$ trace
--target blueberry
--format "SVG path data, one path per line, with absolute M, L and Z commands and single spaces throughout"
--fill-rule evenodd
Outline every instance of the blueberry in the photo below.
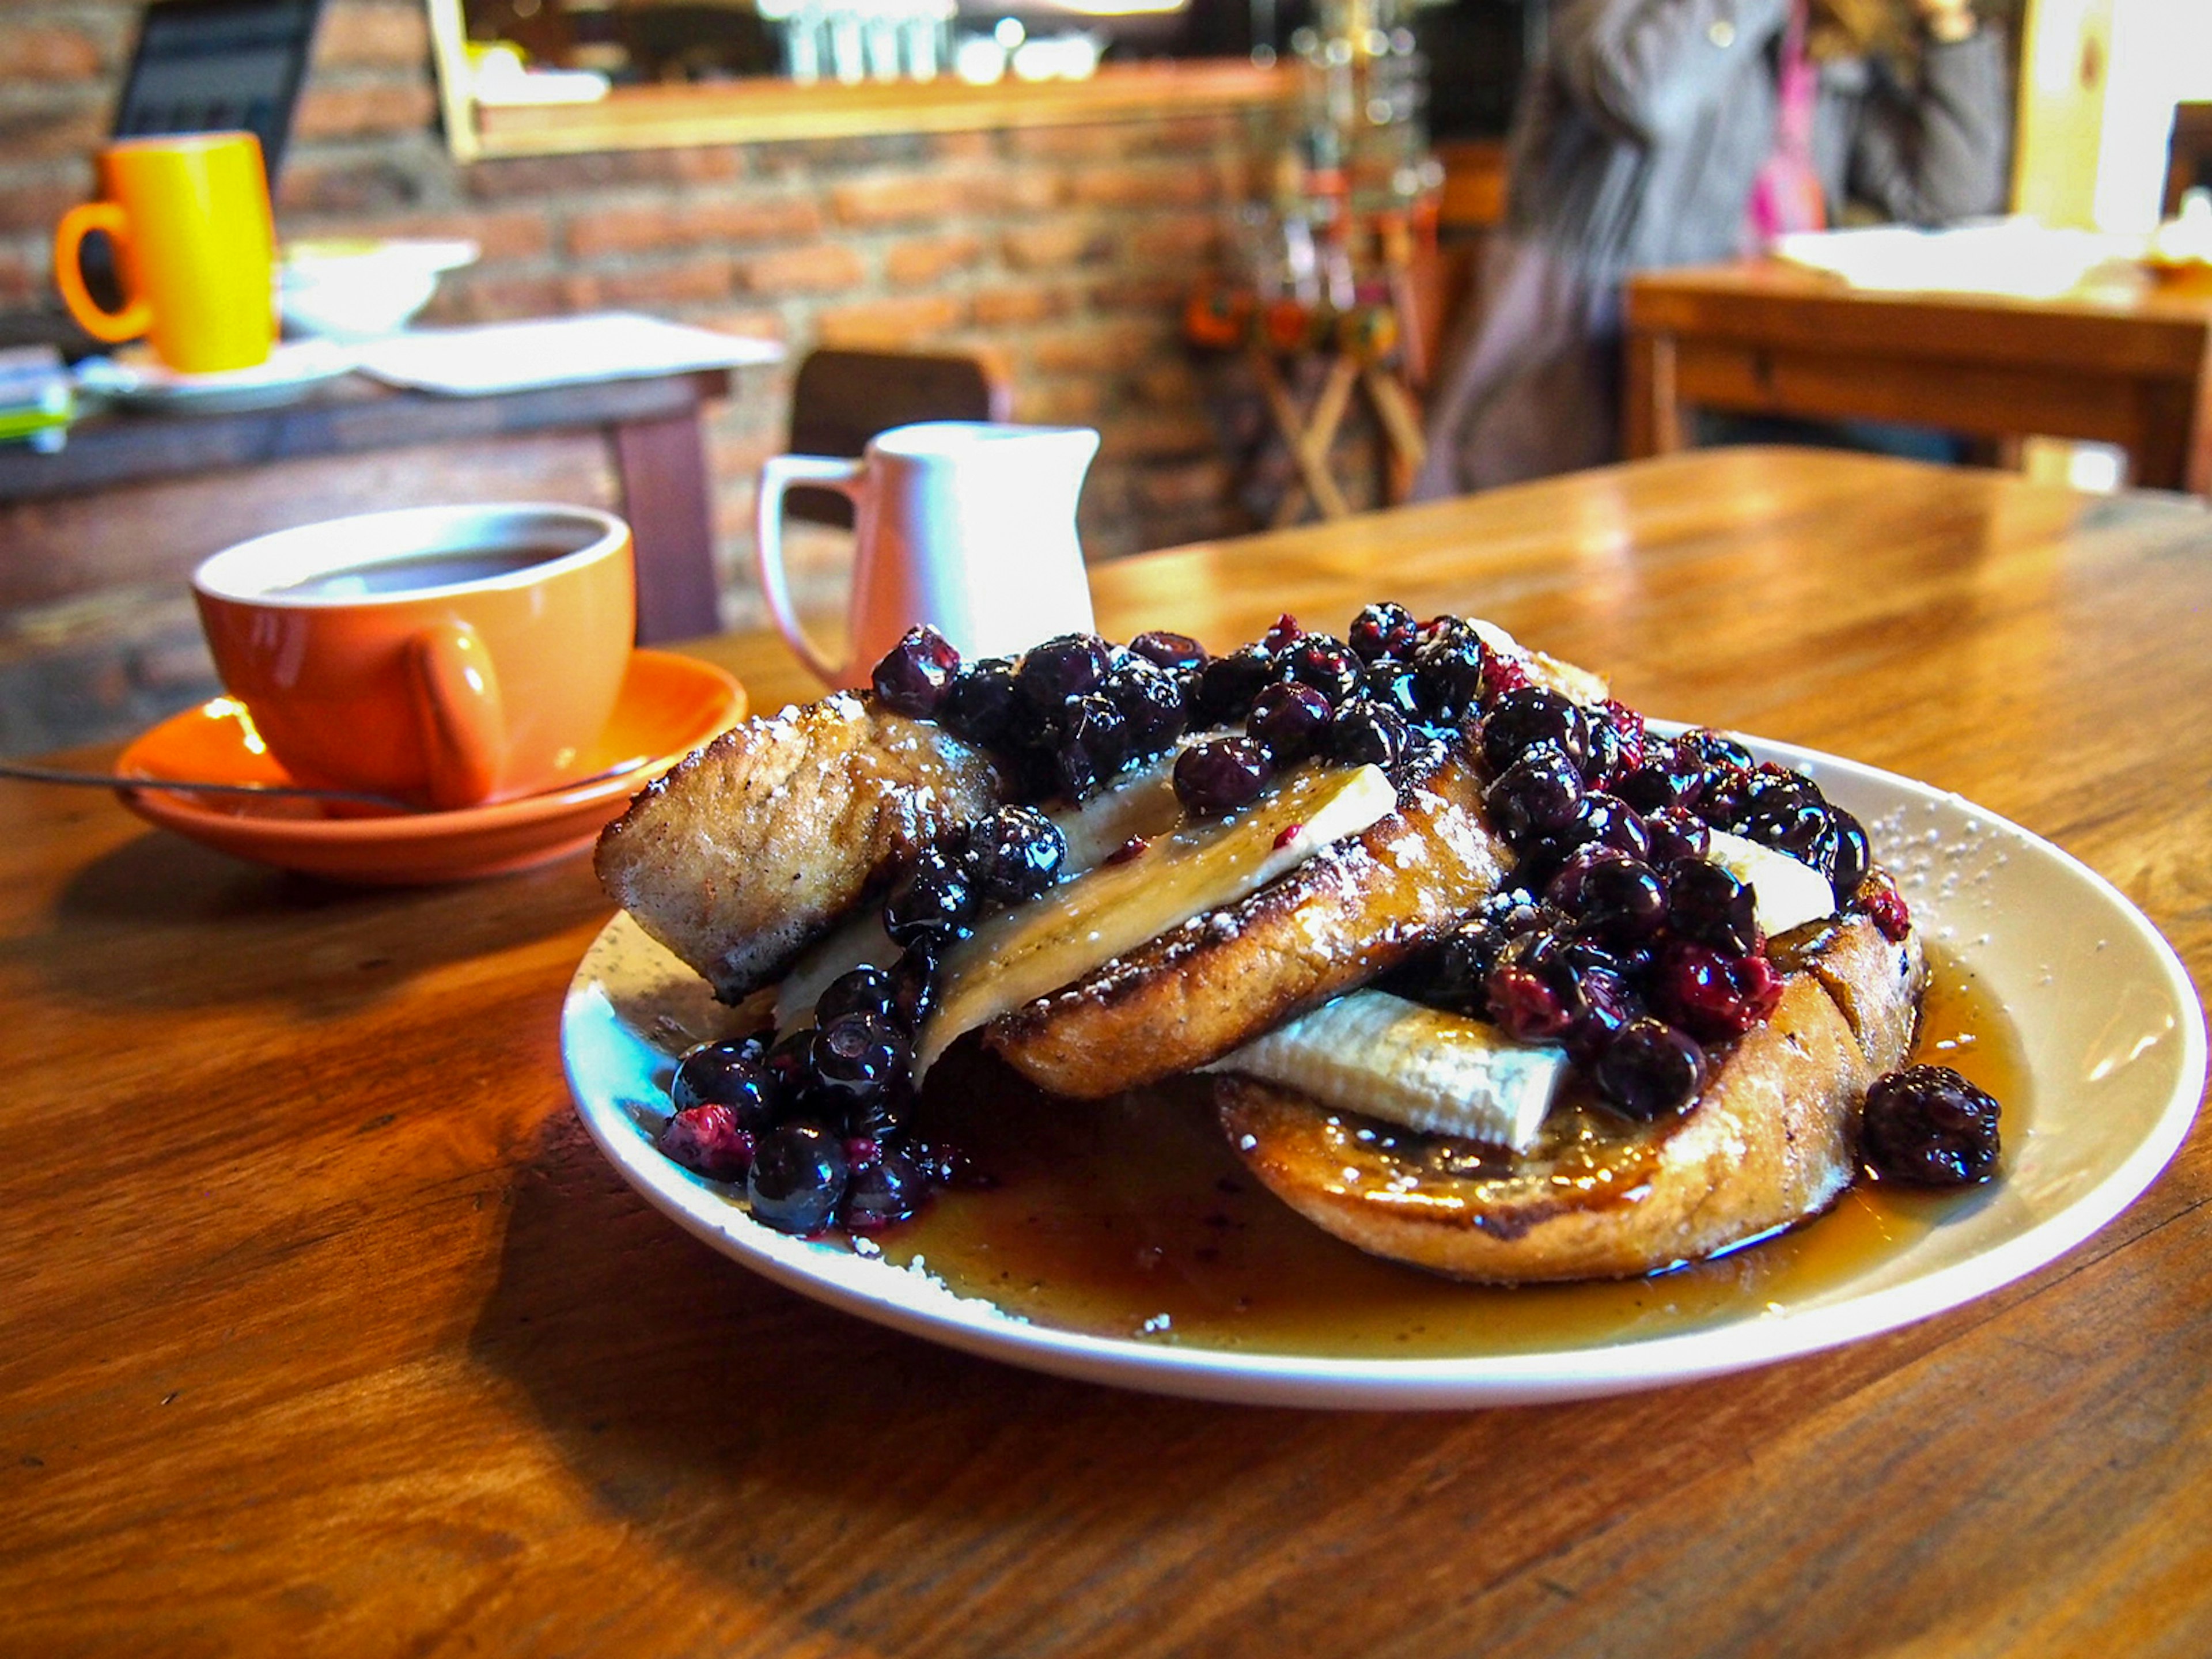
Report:
M 1681 769 L 1663 758 L 1631 769 L 1616 780 L 1613 791 L 1628 805 L 1643 813 L 1652 813 L 1693 802 L 1697 793 L 1699 774 Z
M 919 1161 L 898 1147 L 884 1147 L 871 1159 L 854 1167 L 846 1187 L 842 1220 L 848 1231 L 866 1235 L 880 1231 L 915 1214 L 927 1195 L 929 1183 Z
M 1257 696 L 1247 722 L 1247 736 L 1264 746 L 1279 767 L 1289 764 L 1308 753 L 1332 719 L 1331 705 L 1322 693 L 1306 684 L 1285 683 L 1267 686 Z
M 1658 876 L 1646 864 L 1609 848 L 1586 849 L 1569 860 L 1548 890 L 1547 896 L 1595 939 L 1632 943 L 1652 938 L 1668 917 L 1668 896 Z
M 1565 1036 L 1576 1013 L 1564 991 L 1556 938 L 1540 932 L 1520 935 L 1505 943 L 1486 979 L 1485 992 L 1492 1018 L 1514 1042 L 1550 1042 Z
M 1594 1080 L 1601 1097 L 1626 1117 L 1647 1121 L 1687 1106 L 1695 1099 L 1702 1083 L 1705 1063 L 1703 1050 L 1692 1039 L 1661 1020 L 1646 1016 L 1628 1021 L 1601 1047 L 1594 1067 Z
M 1014 679 L 1018 697 L 1033 714 L 1048 718 L 1056 716 L 1062 704 L 1094 690 L 1111 669 L 1111 658 L 1106 641 L 1093 634 L 1069 634 L 1051 638 L 1032 647 L 1022 659 Z
M 1740 955 L 1753 949 L 1757 938 L 1754 890 L 1726 869 L 1703 860 L 1685 859 L 1667 866 L 1667 924 L 1680 937 L 1729 954 Z
M 1514 690 L 1499 697 L 1484 716 L 1480 728 L 1484 757 L 1494 770 L 1503 772 L 1540 743 L 1557 745 L 1581 770 L 1590 755 L 1590 726 L 1583 710 L 1569 698 L 1548 688 L 1531 685 Z
M 1364 681 L 1365 700 L 1376 708 L 1389 709 L 1409 726 L 1427 720 L 1419 697 L 1417 677 L 1410 665 L 1394 660 L 1382 660 L 1370 665 Z
M 1702 818 L 1683 807 L 1665 809 L 1644 817 L 1650 844 L 1645 860 L 1656 869 L 1666 870 L 1680 859 L 1704 860 L 1711 848 L 1711 830 Z
M 1830 819 L 1827 807 L 1816 799 L 1808 800 L 1763 801 L 1754 788 L 1738 816 L 1738 830 L 1744 836 L 1808 863 L 1816 863 L 1830 842 Z
M 809 1055 L 811 1040 L 811 1028 L 802 1028 L 784 1036 L 773 1046 L 760 1064 L 770 1084 L 774 1115 L 786 1118 L 802 1108 L 811 1094 L 813 1084 Z
M 1643 1007 L 1623 972 L 1611 964 L 1578 963 L 1569 961 L 1567 972 L 1562 977 L 1569 1024 L 1563 1040 L 1577 1061 L 1585 1063 L 1601 1051 L 1632 1020 L 1643 1015 Z
M 844 1193 L 849 1170 L 841 1139 L 816 1123 L 795 1122 L 781 1126 L 759 1140 L 747 1177 L 747 1192 L 753 1218 L 778 1231 L 803 1236 L 818 1232 L 830 1221 Z
M 1242 723 L 1261 690 L 1281 677 L 1273 656 L 1261 647 L 1251 644 L 1209 660 L 1201 671 L 1198 702 L 1199 724 L 1211 726 Z
M 1164 667 L 1174 669 L 1202 669 L 1209 656 L 1200 641 L 1182 634 L 1155 630 L 1139 635 L 1130 643 L 1130 649 L 1137 655 Z
M 1647 861 L 1651 845 L 1651 834 L 1642 816 L 1618 798 L 1601 791 L 1591 790 L 1578 802 L 1574 819 L 1559 834 L 1559 840 L 1572 846 L 1602 845 Z
M 1736 769 L 1720 766 L 1709 769 L 1701 775 L 1695 812 L 1714 828 L 1733 831 L 1740 828 L 1747 809 L 1752 775 Z
M 1348 765 L 1373 764 L 1389 770 L 1395 768 L 1407 755 L 1412 740 L 1408 723 L 1396 712 L 1364 698 L 1344 703 L 1335 712 L 1322 738 L 1321 749 L 1329 759 Z
M 1651 969 L 1649 994 L 1656 1011 L 1692 1036 L 1706 1042 L 1739 1036 L 1771 1013 L 1781 996 L 1782 981 L 1764 954 L 1730 957 L 1706 946 L 1679 939 L 1667 943 Z
M 718 1103 L 692 1105 L 675 1114 L 657 1136 L 655 1145 L 666 1158 L 710 1179 L 728 1181 L 743 1177 L 752 1159 L 756 1143 L 755 1133 L 741 1127 L 731 1107 Z
M 679 1061 L 670 1090 L 672 1103 L 678 1112 L 711 1103 L 731 1110 L 738 1127 L 753 1132 L 764 1127 L 774 1114 L 776 1091 L 763 1062 L 765 1054 L 757 1055 L 750 1041 L 711 1042 L 691 1048 Z
M 1430 1006 L 1479 1018 L 1488 1016 L 1486 981 L 1509 935 L 1496 921 L 1479 917 L 1456 927 L 1378 981 L 1381 989 Z
M 1579 764 L 1585 779 L 1595 788 L 1613 780 L 1620 774 L 1625 749 L 1619 728 L 1595 711 L 1585 710 L 1583 721 L 1587 750 Z
M 1126 723 L 1126 745 L 1130 755 L 1146 756 L 1161 753 L 1182 734 L 1188 714 L 1184 679 L 1177 674 L 1137 659 L 1114 672 L 1101 684 L 1101 692 L 1121 712 Z
M 1455 619 L 1443 619 L 1428 634 L 1414 653 L 1415 691 L 1422 711 L 1429 719 L 1445 724 L 1455 723 L 1476 708 L 1482 687 L 1486 651 L 1474 630 Z
M 1419 624 L 1411 612 L 1401 605 L 1386 601 L 1365 606 L 1352 621 L 1346 641 L 1360 659 L 1370 664 L 1387 659 L 1409 659 L 1419 641 Z
M 1040 896 L 1056 879 L 1066 856 L 1066 844 L 1063 832 L 1048 818 L 1031 807 L 1006 807 L 971 827 L 969 838 L 973 859 L 986 898 L 1004 903 L 1018 903 Z
M 1674 753 L 1684 769 L 1694 772 L 1725 769 L 1749 772 L 1758 764 L 1751 751 L 1738 740 L 1710 728 L 1697 728 L 1684 732 L 1674 740 Z
M 1130 753 L 1128 722 L 1118 707 L 1106 696 L 1094 693 L 1074 696 L 1066 704 L 1053 757 L 1059 792 L 1076 802 L 1089 799 L 1115 775 Z
M 883 908 L 884 930 L 895 942 L 905 946 L 921 935 L 951 936 L 963 930 L 978 908 L 978 897 L 958 857 L 934 842 L 922 849 L 914 866 L 894 884 Z
M 1273 775 L 1274 767 L 1265 748 L 1249 738 L 1231 737 L 1196 744 L 1178 756 L 1172 779 L 1178 799 L 1188 811 L 1203 816 L 1218 816 L 1234 811 L 1256 799 Z
M 1867 1094 L 1863 1121 L 1862 1145 L 1867 1163 L 1878 1175 L 1912 1183 L 1934 1186 L 1961 1186 L 1987 1182 L 1996 1171 L 2001 1151 L 2001 1107 L 1992 1097 L 1948 1067 L 1917 1064 L 1878 1079 Z
M 1009 745 L 1020 715 L 1015 691 L 1015 666 L 1010 659 L 991 659 L 980 661 L 956 678 L 948 687 L 938 713 L 939 720 L 960 738 L 986 749 L 998 750 Z
M 1516 761 L 1487 787 L 1484 801 L 1506 841 L 1517 846 L 1529 839 L 1564 829 L 1571 821 L 1583 794 L 1582 777 L 1566 754 L 1555 744 L 1540 744 Z
M 1299 640 L 1283 654 L 1282 665 L 1290 680 L 1318 691 L 1333 706 L 1342 702 L 1362 685 L 1366 666 L 1346 643 L 1326 635 L 1309 634 Z
M 1628 772 L 1641 768 L 1650 745 L 1646 725 L 1641 714 L 1616 701 L 1609 701 L 1585 711 L 1593 734 L 1593 758 L 1602 762 L 1602 771 L 1592 774 L 1593 780 L 1616 781 Z
M 1771 763 L 1757 765 L 1749 775 L 1747 804 L 1754 809 L 1783 808 L 1810 805 L 1826 805 L 1818 786 L 1808 776 Z
M 1838 907 L 1847 903 L 1857 891 L 1872 865 L 1869 844 L 1864 828 L 1854 816 L 1842 809 L 1831 806 L 1830 814 L 1832 839 L 1828 872 Z
M 910 942 L 891 971 L 893 1000 L 890 1015 L 907 1032 L 916 1032 L 934 1008 L 936 973 L 944 943 L 942 937 L 926 934 Z
M 861 1014 L 878 1018 L 886 1017 L 893 1006 L 895 993 L 892 975 L 882 968 L 865 964 L 836 979 L 820 994 L 814 1008 L 817 1025 L 825 1025 L 848 1014 Z
M 862 1013 L 849 1013 L 817 1028 L 810 1050 L 811 1068 L 821 1092 L 845 1102 L 878 1099 L 910 1066 L 911 1053 L 905 1037 L 885 1018 Z
M 884 704 L 898 713 L 921 719 L 936 715 L 962 664 L 958 653 L 936 629 L 925 624 L 909 630 L 875 667 L 872 677 L 873 691 Z

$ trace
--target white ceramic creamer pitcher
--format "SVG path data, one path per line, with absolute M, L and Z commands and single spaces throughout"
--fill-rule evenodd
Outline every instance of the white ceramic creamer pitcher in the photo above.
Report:
M 808 666 L 831 685 L 865 685 L 875 665 L 913 627 L 927 623 L 942 633 L 966 659 L 1016 654 L 1046 637 L 1093 629 L 1093 612 L 1074 520 L 1080 485 L 1101 440 L 1090 428 L 1028 427 L 997 422 L 931 422 L 892 428 L 871 439 L 860 459 L 785 454 L 768 460 L 759 479 L 756 553 L 763 590 L 780 632 Z M 783 496 L 794 485 L 825 486 L 848 496 L 855 504 L 856 551 L 849 614 L 850 656 L 845 664 L 832 664 L 804 632 L 790 603 L 782 555 Z

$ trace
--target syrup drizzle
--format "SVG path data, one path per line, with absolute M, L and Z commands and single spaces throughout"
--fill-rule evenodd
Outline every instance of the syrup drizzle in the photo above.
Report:
M 901 1266 L 918 1257 L 957 1294 L 987 1298 L 1041 1325 L 1097 1334 L 1231 1350 L 1348 1358 L 1450 1357 L 1550 1351 L 1690 1332 L 1782 1309 L 1829 1291 L 1924 1234 L 1975 1194 L 1917 1193 L 1861 1179 L 1827 1216 L 1723 1256 L 1647 1279 L 1553 1286 L 1488 1287 L 1463 1285 L 1366 1255 L 1298 1218 L 1243 1170 L 1216 1126 L 1204 1083 L 1187 1080 L 1097 1103 L 1060 1101 L 1029 1088 L 994 1061 L 960 1050 L 930 1079 L 927 1131 L 959 1143 L 995 1184 L 940 1193 L 925 1214 L 882 1239 L 886 1257 Z M 2022 1138 L 2033 1108 L 2018 1038 L 2004 1012 L 1963 967 L 1936 955 L 1915 1058 L 1953 1066 L 2002 1101 L 2008 1145 Z

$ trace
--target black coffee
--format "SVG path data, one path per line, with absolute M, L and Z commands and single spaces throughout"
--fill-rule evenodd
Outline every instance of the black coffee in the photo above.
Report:
M 336 568 L 272 591 L 282 594 L 305 597 L 353 598 L 447 587 L 507 575 L 579 550 L 576 544 L 543 544 L 483 549 L 433 550 L 406 557 Z

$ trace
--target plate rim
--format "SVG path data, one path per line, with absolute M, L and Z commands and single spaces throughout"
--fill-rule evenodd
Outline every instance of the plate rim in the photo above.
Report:
M 2114 884 L 2063 848 L 1960 794 L 1826 751 L 1736 732 L 1762 757 L 1849 776 L 1951 809 L 2039 849 L 2076 880 L 2144 946 L 2175 1020 L 2174 1087 L 2146 1133 L 2105 1177 L 2051 1214 L 1960 1261 L 1930 1268 L 1901 1283 L 1847 1294 L 1839 1303 L 1626 1341 L 1505 1354 L 1394 1358 L 1290 1354 L 1154 1343 L 1032 1324 L 982 1301 L 988 1313 L 914 1296 L 877 1263 L 757 1227 L 738 1204 L 715 1194 L 730 1225 L 717 1225 L 690 1196 L 712 1188 L 653 1150 L 617 1103 L 588 1103 L 570 1030 L 589 998 L 612 1012 L 580 961 L 561 1009 L 561 1050 L 573 1103 L 590 1137 L 635 1192 L 696 1237 L 743 1267 L 813 1300 L 929 1340 L 1031 1370 L 1150 1392 L 1255 1405 L 1403 1409 L 1471 1408 L 1588 1398 L 1672 1385 L 1802 1357 L 1902 1328 L 2004 1288 L 2077 1247 L 2118 1218 L 2154 1182 L 2186 1139 L 2203 1100 L 2207 1066 L 2206 1015 L 2184 963 L 2156 927 Z M 620 911 L 592 943 L 617 927 L 637 925 Z M 1655 730 L 1681 729 L 1679 723 L 1652 720 Z

